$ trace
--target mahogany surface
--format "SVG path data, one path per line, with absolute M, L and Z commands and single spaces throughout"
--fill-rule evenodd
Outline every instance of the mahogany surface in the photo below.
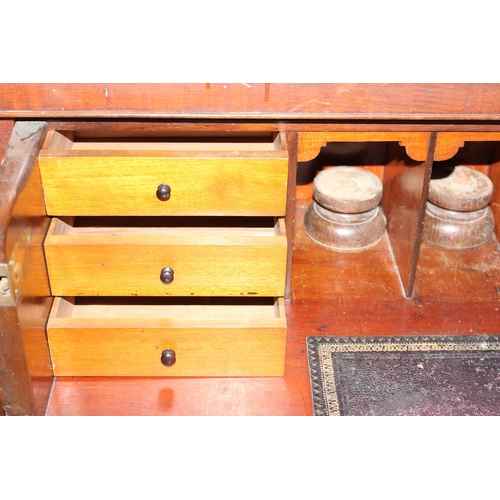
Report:
M 276 119 L 352 119 L 361 120 L 408 119 L 497 120 L 500 116 L 500 87 L 496 84 L 277 84 L 273 83 L 239 84 L 206 83 L 198 84 L 8 84 L 0 84 L 0 117 L 125 117 L 211 118 Z

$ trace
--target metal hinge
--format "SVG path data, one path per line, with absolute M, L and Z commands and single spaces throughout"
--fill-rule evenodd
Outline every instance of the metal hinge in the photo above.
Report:
M 15 306 L 19 296 L 26 276 L 29 259 L 29 255 L 31 240 L 29 229 L 20 231 L 16 244 L 15 244 L 9 263 L 0 263 L 0 306 Z

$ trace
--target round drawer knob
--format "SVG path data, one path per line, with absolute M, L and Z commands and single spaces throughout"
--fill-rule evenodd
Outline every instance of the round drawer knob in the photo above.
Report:
M 169 284 L 173 282 L 174 278 L 174 270 L 168 267 L 166 267 L 161 270 L 160 276 L 160 280 L 165 284 Z
M 166 349 L 162 352 L 161 357 L 161 363 L 165 366 L 169 367 L 174 365 L 176 361 L 176 354 L 174 350 L 170 349 Z
M 162 201 L 166 201 L 170 199 L 171 191 L 171 187 L 166 184 L 160 184 L 157 189 L 157 190 L 156 194 L 158 199 Z

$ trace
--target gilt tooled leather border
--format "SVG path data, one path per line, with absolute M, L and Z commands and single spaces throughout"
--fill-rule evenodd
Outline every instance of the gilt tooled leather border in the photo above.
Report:
M 332 358 L 332 353 L 374 352 L 435 351 L 500 351 L 500 335 L 472 335 L 470 336 L 434 336 L 402 337 L 348 337 L 314 336 L 306 337 L 313 407 L 314 416 L 340 416 L 339 403 Z

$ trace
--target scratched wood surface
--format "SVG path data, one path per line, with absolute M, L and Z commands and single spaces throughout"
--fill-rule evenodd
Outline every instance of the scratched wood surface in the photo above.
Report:
M 277 83 L 239 84 L 208 83 L 204 84 L 0 84 L 0 117 L 38 116 L 43 112 L 44 117 L 106 117 L 235 118 L 248 119 L 262 118 L 347 119 L 437 119 L 492 120 L 500 118 L 500 84 L 291 84 Z

